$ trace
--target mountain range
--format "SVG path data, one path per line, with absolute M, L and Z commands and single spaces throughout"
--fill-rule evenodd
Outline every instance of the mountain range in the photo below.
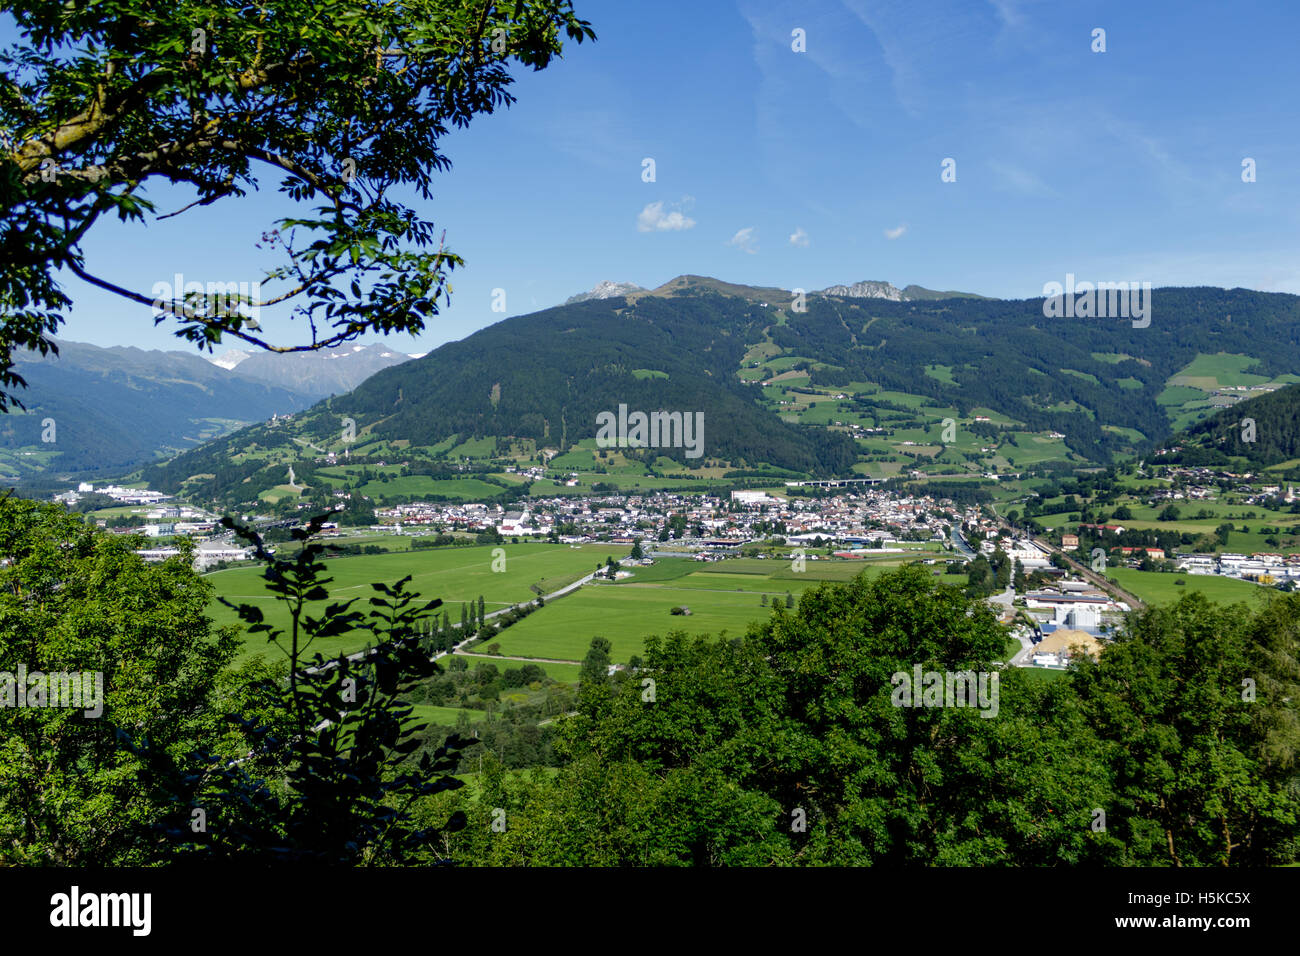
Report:
M 351 390 L 377 371 L 422 356 L 405 354 L 379 344 L 366 345 L 348 345 L 326 350 L 283 353 L 232 349 L 209 361 L 232 372 L 238 377 L 286 388 L 310 397 L 314 400 L 333 394 L 340 394 Z
M 912 284 L 900 289 L 885 281 L 865 280 L 846 285 L 836 285 L 819 290 L 814 294 L 852 298 L 886 299 L 892 301 L 927 301 L 955 298 L 985 298 L 976 294 L 952 291 L 940 292 Z M 563 304 L 571 305 L 586 301 L 613 298 L 620 298 L 654 293 L 631 282 L 617 282 L 605 280 L 597 284 L 592 290 L 569 297 Z M 780 293 L 787 298 L 791 294 L 784 290 L 762 289 L 730 285 L 698 276 L 682 276 L 654 291 L 659 292 L 669 288 L 681 288 L 683 283 L 696 288 L 709 283 L 716 283 L 718 292 L 725 286 L 734 294 L 745 294 L 749 291 L 767 294 Z
M 15 368 L 29 386 L 18 394 L 27 410 L 0 417 L 0 475 L 19 482 L 38 476 L 112 474 L 194 446 L 249 423 L 296 412 L 333 393 L 346 393 L 379 369 L 410 360 L 410 356 L 379 346 L 347 346 L 322 352 L 285 354 L 229 352 L 213 361 L 193 352 L 149 350 L 130 347 L 103 347 L 56 339 L 58 355 L 22 354 Z
M 1260 387 L 1300 380 L 1300 296 L 1205 287 L 1154 289 L 1151 324 L 1138 329 L 1127 319 L 1047 318 L 1042 299 L 931 298 L 864 282 L 807 295 L 801 304 L 789 291 L 685 274 L 651 290 L 599 295 L 497 323 L 410 362 L 380 371 L 349 393 L 321 402 L 284 427 L 253 426 L 145 471 L 156 486 L 226 501 L 249 500 L 281 482 L 285 463 L 312 461 L 307 446 L 377 463 L 397 460 L 428 475 L 471 466 L 487 475 L 553 450 L 559 461 L 607 471 L 611 453 L 595 446 L 598 416 L 618 410 L 704 413 L 704 457 L 693 462 L 681 447 L 621 451 L 615 465 L 643 476 L 765 475 L 775 478 L 913 474 L 967 476 L 1058 462 L 1069 468 L 1148 453 L 1173 433 Z M 340 439 L 348 420 L 356 424 L 355 443 Z

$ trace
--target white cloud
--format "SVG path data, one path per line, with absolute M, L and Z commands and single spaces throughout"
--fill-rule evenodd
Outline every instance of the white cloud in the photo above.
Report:
M 907 232 L 907 227 L 904 223 L 895 228 L 884 230 L 884 234 L 887 239 L 892 240 L 898 239 Z
M 682 203 L 674 203 L 672 210 L 665 212 L 665 203 L 661 201 L 647 204 L 637 218 L 637 229 L 641 232 L 664 231 L 678 231 L 692 228 L 696 224 L 695 220 L 684 215 L 681 209 Z M 690 197 L 686 197 L 683 202 L 688 201 Z
M 807 247 L 810 243 L 809 237 L 805 230 L 801 227 L 797 227 L 795 232 L 789 238 L 790 245 L 801 247 Z
M 755 227 L 747 227 L 739 230 L 726 244 L 734 246 L 749 254 L 753 254 L 757 251 L 754 244 L 756 240 Z

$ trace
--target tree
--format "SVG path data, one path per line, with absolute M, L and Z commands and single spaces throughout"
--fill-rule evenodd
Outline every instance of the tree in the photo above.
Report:
M 1245 606 L 1221 607 L 1192 592 L 1170 605 L 1140 611 L 1097 663 L 1082 661 L 1071 680 L 1088 717 L 1105 740 L 1116 790 L 1113 825 L 1124 846 L 1124 865 L 1272 865 L 1293 859 L 1300 847 L 1294 833 L 1300 805 L 1296 784 L 1300 738 L 1294 703 L 1300 693 L 1300 673 L 1296 665 L 1300 642 L 1300 598 L 1277 598 L 1252 616 Z
M 71 303 L 55 277 L 59 268 L 176 321 L 178 336 L 209 350 L 227 336 L 273 351 L 300 351 L 338 345 L 368 332 L 419 331 L 447 298 L 446 276 L 463 261 L 445 247 L 432 226 L 392 196 L 410 190 L 429 200 L 433 173 L 451 165 L 438 146 L 448 129 L 512 103 L 507 62 L 542 69 L 561 53 L 563 39 L 595 38 L 588 22 L 577 19 L 570 0 L 471 3 L 466 0 L 419 0 L 398 4 L 367 0 L 267 0 L 256 15 L 243 5 L 187 0 L 65 4 L 18 0 L 5 4 L 25 44 L 0 53 L 0 264 L 0 410 L 25 383 L 13 370 L 15 347 L 46 352 Z M 293 201 L 315 205 L 267 230 L 264 244 L 282 260 L 266 272 L 267 292 L 213 286 L 136 292 L 99 275 L 85 259 L 82 241 L 105 213 L 134 221 L 189 213 L 258 188 L 260 168 L 284 175 L 279 188 Z M 312 332 L 298 345 L 274 345 L 249 312 L 284 301 Z M 142 188 L 151 181 L 186 187 L 194 201 L 162 215 Z
M 1194 539 L 1191 546 L 1194 552 L 1205 553 L 1214 552 L 1220 544 L 1218 537 L 1212 534 L 1201 534 Z
M 270 673 L 262 663 L 229 670 L 240 646 L 233 627 L 216 628 L 205 615 L 214 587 L 192 571 L 187 556 L 148 565 L 133 553 L 133 540 L 101 532 L 57 506 L 0 497 L 0 551 L 9 560 L 0 570 L 0 658 L 7 673 L 0 680 L 0 695 L 22 693 L 13 683 L 20 664 L 29 672 L 78 674 L 84 707 L 16 707 L 12 695 L 0 710 L 0 860 L 9 865 L 103 866 L 140 865 L 156 861 L 162 848 L 141 837 L 173 811 L 168 796 L 149 786 L 147 768 L 121 749 L 118 734 L 127 733 L 177 753 L 176 764 L 182 771 L 197 773 L 206 765 L 193 752 L 204 749 L 234 757 L 240 753 L 220 716 L 225 708 L 241 706 L 248 684 Z M 24 702 L 32 701 L 38 681 L 31 678 Z
M 1177 506 L 1170 504 L 1160 511 L 1157 517 L 1157 521 L 1177 521 L 1180 515 L 1180 511 Z
M 762 607 L 767 607 L 768 603 L 768 598 L 766 593 L 762 593 L 760 603 Z
M 605 699 L 608 695 L 608 670 L 611 659 L 612 643 L 606 639 L 601 637 L 594 637 L 580 667 L 579 686 L 580 697 L 585 700 Z
M 629 557 L 633 560 L 640 560 L 644 558 L 644 552 L 642 546 L 641 540 L 637 539 L 634 543 Z
M 1012 564 L 1008 556 L 999 545 L 995 550 L 990 563 L 995 567 L 995 584 L 998 589 L 1004 590 L 1011 584 L 1013 572 Z
M 412 707 L 402 699 L 421 681 L 441 671 L 420 648 L 417 627 L 424 614 L 441 606 L 441 600 L 422 601 L 406 591 L 409 575 L 391 585 L 375 582 L 367 616 L 351 608 L 358 598 L 329 603 L 318 617 L 307 612 L 311 604 L 329 599 L 322 545 L 312 540 L 329 514 L 315 517 L 294 533 L 303 546 L 289 559 L 269 555 L 257 533 L 226 517 L 222 523 L 252 545 L 265 565 L 266 588 L 289 608 L 291 622 L 288 631 L 266 624 L 260 606 L 222 602 L 235 609 L 250 634 L 261 634 L 286 654 L 287 678 L 262 681 L 254 696 L 266 715 L 232 714 L 240 730 L 244 760 L 208 756 L 204 774 L 181 773 L 170 753 L 136 734 L 127 749 L 150 769 L 150 786 L 171 796 L 175 810 L 164 832 L 183 854 L 208 858 L 329 864 L 411 864 L 437 858 L 432 844 L 464 826 L 464 814 L 453 811 L 440 824 L 422 826 L 410 808 L 415 801 L 464 786 L 448 773 L 455 768 L 455 755 L 472 741 L 453 735 L 435 750 L 410 759 L 424 725 L 412 721 Z M 377 640 L 362 657 L 306 658 L 306 649 L 318 638 L 336 638 L 362 628 Z M 192 828 L 190 807 L 202 807 L 213 822 L 203 830 Z
M 787 609 L 791 609 L 795 607 L 795 602 L 793 596 L 791 592 L 787 591 L 785 598 L 785 606 Z
M 480 595 L 477 601 L 477 616 L 479 625 L 482 626 L 486 624 L 485 607 L 484 597 Z

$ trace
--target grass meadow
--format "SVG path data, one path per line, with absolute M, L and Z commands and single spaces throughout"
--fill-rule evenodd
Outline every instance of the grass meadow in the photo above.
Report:
M 328 563 L 330 601 L 360 598 L 353 608 L 368 611 L 368 599 L 376 594 L 370 586 L 373 581 L 391 584 L 409 574 L 412 578 L 408 588 L 428 599 L 441 598 L 452 623 L 459 622 L 462 603 L 476 600 L 482 594 L 487 612 L 529 600 L 535 595 L 530 586 L 536 584 L 548 593 L 576 580 L 603 564 L 608 556 L 616 560 L 626 557 L 629 547 L 622 545 L 556 545 L 542 542 L 501 546 L 505 552 L 505 571 L 493 571 L 493 546 L 466 546 L 330 559 Z M 216 596 L 237 603 L 248 603 L 261 609 L 268 623 L 286 628 L 291 618 L 284 604 L 266 591 L 260 566 L 248 566 L 215 572 L 206 577 L 216 586 Z M 366 642 L 363 634 L 321 640 L 310 649 L 328 656 L 359 650 Z M 236 613 L 215 599 L 208 612 L 217 624 L 240 624 Z M 245 644 L 244 657 L 264 651 L 266 641 L 256 634 Z M 328 602 L 316 602 L 308 606 L 308 613 L 321 614 Z

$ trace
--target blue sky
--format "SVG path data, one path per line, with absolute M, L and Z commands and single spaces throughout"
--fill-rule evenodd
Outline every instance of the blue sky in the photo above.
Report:
M 608 278 L 653 287 L 686 272 L 739 282 L 810 290 L 868 278 L 1015 298 L 1041 295 L 1045 282 L 1078 279 L 1234 286 L 1300 293 L 1300 147 L 1294 55 L 1300 7 L 1290 2 L 1055 2 L 1051 0 L 800 0 L 576 0 L 598 35 L 540 74 L 519 70 L 515 106 L 448 136 L 443 145 L 455 168 L 440 178 L 433 202 L 413 202 L 468 262 L 453 278 L 453 302 L 418 338 L 390 336 L 392 348 L 421 353 L 506 317 L 491 310 L 493 289 L 505 289 L 508 316 L 537 311 Z M 256 196 L 147 226 L 104 223 L 85 243 L 89 269 L 145 292 L 177 271 L 195 279 L 255 279 L 274 262 L 252 245 L 285 204 L 269 176 Z M 101 344 L 187 349 L 143 309 L 67 277 L 75 305 L 62 337 Z M 290 323 L 274 316 L 262 323 L 280 342 L 299 341 Z M 163 211 L 185 204 L 184 194 L 152 193 Z M 941 182 L 943 159 L 956 160 L 956 182 Z M 1245 157 L 1256 160 L 1257 182 L 1241 181 Z M 1094 28 L 1105 29 L 1106 53 L 1092 52 Z M 655 159 L 656 181 L 641 180 L 645 157 Z M 806 53 L 791 50 L 795 28 L 806 33 Z

